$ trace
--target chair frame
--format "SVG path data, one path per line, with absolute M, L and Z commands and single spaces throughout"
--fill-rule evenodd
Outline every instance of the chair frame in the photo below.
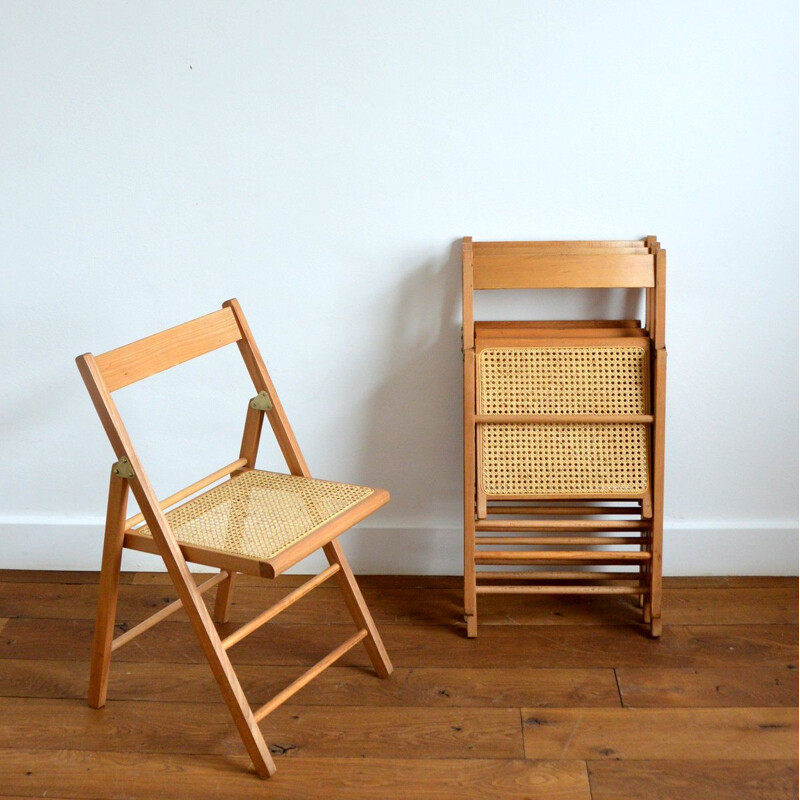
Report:
M 112 652 L 182 607 L 186 612 L 258 776 L 265 779 L 275 772 L 275 764 L 257 723 L 362 640 L 378 677 L 387 678 L 394 669 L 337 537 L 388 501 L 388 493 L 377 488 L 371 496 L 270 559 L 260 561 L 177 543 L 163 510 L 223 478 L 254 468 L 265 414 L 268 419 L 292 476 L 311 476 L 239 303 L 233 298 L 215 312 L 98 356 L 84 354 L 75 360 L 118 460 L 111 469 L 96 622 L 92 648 L 88 702 L 95 709 L 105 705 Z M 235 341 L 257 392 L 269 399 L 267 404 L 249 403 L 238 459 L 161 502 L 155 494 L 115 406 L 111 392 Z M 251 710 L 226 650 L 332 576 L 335 576 L 358 631 L 258 710 Z M 223 640 L 220 636 L 201 595 L 217 585 L 214 616 L 218 622 L 228 622 L 235 576 L 239 572 L 273 578 L 321 547 L 330 566 Z M 124 547 L 161 554 L 179 599 L 118 637 L 113 637 L 120 578 L 122 551 Z M 197 586 L 186 562 L 220 568 L 219 574 Z M 131 490 L 142 512 L 126 520 L 127 502 Z M 132 527 L 145 520 L 152 536 L 138 535 Z
M 462 240 L 464 503 L 464 610 L 468 638 L 477 636 L 477 594 L 627 594 L 639 597 L 643 618 L 653 637 L 661 636 L 666 359 L 665 336 L 666 253 L 653 235 L 642 240 L 628 241 L 473 242 L 470 236 Z M 538 325 L 544 338 L 549 328 L 569 329 L 569 337 L 646 335 L 650 357 L 649 413 L 640 415 L 595 416 L 555 415 L 478 415 L 477 404 L 476 332 L 482 324 L 508 329 L 501 332 L 512 343 L 516 325 Z M 481 424 L 535 422 L 540 424 L 634 422 L 649 425 L 649 487 L 635 506 L 591 506 L 592 502 L 616 498 L 630 500 L 622 495 L 508 497 L 505 505 L 489 505 L 478 480 L 480 452 L 476 442 Z M 608 321 L 517 323 L 476 323 L 474 317 L 474 291 L 491 289 L 548 289 L 553 288 L 636 288 L 645 290 L 645 328 L 633 321 Z M 563 550 L 564 545 L 639 544 L 639 552 L 580 550 Z M 501 565 L 551 567 L 545 571 L 479 572 L 478 565 Z M 477 550 L 477 546 L 484 545 L 549 545 L 550 550 Z M 637 572 L 603 572 L 584 568 L 599 564 L 638 565 Z M 638 532 L 636 537 L 590 538 L 586 533 Z M 639 516 L 629 521 L 596 520 L 597 515 Z M 515 536 L 522 533 L 557 533 L 554 537 L 527 538 Z M 492 515 L 514 516 L 511 520 L 491 521 Z M 504 536 L 486 537 L 486 532 L 502 532 Z M 516 504 L 529 499 L 528 506 Z

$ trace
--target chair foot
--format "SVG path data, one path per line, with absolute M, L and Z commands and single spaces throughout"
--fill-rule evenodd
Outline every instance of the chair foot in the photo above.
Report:
M 467 628 L 467 638 L 477 638 L 478 631 L 477 626 L 477 615 L 465 615 L 465 619 Z
M 659 638 L 662 633 L 662 622 L 661 617 L 655 617 L 651 619 L 650 626 L 650 634 L 652 638 Z

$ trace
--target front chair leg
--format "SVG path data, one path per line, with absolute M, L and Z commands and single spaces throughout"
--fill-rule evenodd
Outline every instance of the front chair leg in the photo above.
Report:
M 101 570 L 98 600 L 91 657 L 88 703 L 92 708 L 101 708 L 106 702 L 119 584 L 129 484 L 127 480 L 116 476 L 112 472 L 110 482 Z
M 386 679 L 394 670 L 376 626 L 347 560 L 337 540 L 333 540 L 322 548 L 330 564 L 338 564 L 340 568 L 336 575 L 347 606 L 353 619 L 358 627 L 367 631 L 367 635 L 363 640 L 373 666 L 378 676 Z
M 173 552 L 168 541 L 158 542 L 172 581 L 206 657 L 244 745 L 260 778 L 266 778 L 275 773 L 275 765 L 240 683 L 202 597 L 198 591 L 184 561 L 177 561 L 181 557 L 179 552 Z

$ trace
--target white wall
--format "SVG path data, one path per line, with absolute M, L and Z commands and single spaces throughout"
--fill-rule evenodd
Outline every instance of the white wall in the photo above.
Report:
M 797 564 L 797 9 L 794 0 L 722 3 L 718 0 L 525 2 L 35 2 L 6 0 L 0 7 L 0 261 L 3 271 L 0 526 L 0 564 L 15 567 L 95 567 L 111 453 L 72 360 L 77 353 L 104 350 L 214 309 L 228 296 L 240 297 L 315 475 L 388 487 L 394 502 L 344 542 L 360 569 L 460 572 L 460 382 L 457 238 L 632 238 L 656 233 L 669 253 L 668 332 L 667 571 L 675 573 L 790 573 Z M 166 494 L 236 456 L 244 404 L 252 392 L 235 350 L 228 349 L 119 394 L 119 403 L 159 491 Z M 619 314 L 630 298 L 551 293 L 533 297 L 488 297 L 482 306 L 487 316 Z M 273 448 L 263 465 L 278 466 Z M 151 563 L 132 555 L 128 567 Z

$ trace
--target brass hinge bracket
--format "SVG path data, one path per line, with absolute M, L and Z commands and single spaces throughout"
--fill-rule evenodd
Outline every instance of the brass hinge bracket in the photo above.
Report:
M 253 409 L 266 412 L 273 410 L 273 404 L 268 394 L 264 389 L 258 395 L 250 400 L 250 405 Z
M 130 463 L 126 457 L 122 457 L 113 465 L 112 470 L 113 474 L 117 477 L 128 480 L 135 478 L 135 473 Z

